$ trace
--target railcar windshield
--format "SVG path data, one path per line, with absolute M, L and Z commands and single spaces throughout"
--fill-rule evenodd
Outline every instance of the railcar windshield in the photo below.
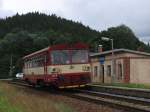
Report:
M 70 63 L 68 50 L 54 50 L 56 51 L 52 51 L 51 54 L 51 63 L 54 64 L 69 64 Z
M 88 61 L 88 51 L 86 50 L 73 50 L 72 49 L 71 54 L 72 63 L 87 63 Z
M 88 63 L 89 59 L 88 58 L 88 50 L 53 50 L 55 51 L 51 51 L 51 63 L 54 64 L 64 64 L 79 63 Z

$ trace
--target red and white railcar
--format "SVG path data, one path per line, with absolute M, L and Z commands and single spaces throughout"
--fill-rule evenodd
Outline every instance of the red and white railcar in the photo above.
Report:
M 72 45 L 65 44 L 57 45 L 49 47 L 43 49 L 23 57 L 24 63 L 23 71 L 24 75 L 23 79 L 31 84 L 36 85 L 41 85 L 39 86 L 48 85 L 52 85 L 60 88 L 77 87 L 83 86 L 86 84 L 90 82 L 90 68 L 89 57 L 88 46 L 85 44 L 81 43 L 78 43 L 74 44 L 70 44 Z

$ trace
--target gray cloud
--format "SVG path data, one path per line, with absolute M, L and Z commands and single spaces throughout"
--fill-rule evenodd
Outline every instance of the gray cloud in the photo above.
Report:
M 2 0 L 0 0 L 0 10 L 2 7 Z
M 75 1 L 68 1 L 67 3 L 68 10 L 67 15 L 66 17 L 77 20 L 82 21 L 84 24 L 89 25 L 93 28 L 99 30 L 107 29 L 108 27 L 115 26 L 122 24 L 125 24 L 132 28 L 136 35 L 140 37 L 141 36 L 150 36 L 150 30 L 149 32 L 150 26 L 150 9 L 149 4 L 150 6 L 150 1 L 148 0 L 111 0 L 113 1 L 107 0 L 92 0 L 94 1 L 88 0 L 80 0 Z
M 3 7 L 3 2 L 4 1 L 0 0 L 0 18 L 4 18 L 10 16 L 11 16 L 15 13 L 13 11 L 9 10 L 4 10 Z
M 1 10 L 0 8 L 0 18 L 3 18 L 11 16 L 15 14 L 15 12 L 8 10 Z
M 34 11 L 36 10 L 42 12 L 49 13 L 47 14 L 55 13 L 60 16 L 77 21 L 79 21 L 86 25 L 90 26 L 92 28 L 100 31 L 103 30 L 107 29 L 108 27 L 115 26 L 122 24 L 125 24 L 131 28 L 139 38 L 144 38 L 148 39 L 150 36 L 150 7 L 150 0 L 54 0 L 56 1 L 50 0 L 27 0 L 22 2 L 19 0 L 12 0 L 10 5 L 9 0 L 5 0 L 5 4 L 3 10 L 0 8 L 0 17 L 4 17 L 4 16 L 18 12 L 22 13 L 26 13 L 30 11 Z M 1 8 L 1 0 L 0 1 L 0 6 Z M 29 2 L 29 1 L 30 1 L 30 5 Z

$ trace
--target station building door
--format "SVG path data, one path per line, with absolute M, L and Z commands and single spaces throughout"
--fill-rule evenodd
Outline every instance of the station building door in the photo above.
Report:
M 92 77 L 93 75 L 92 81 L 98 83 L 104 83 L 104 65 L 103 64 L 100 64 L 93 66 L 92 70 L 93 68 L 92 72 L 93 71 L 92 75 L 93 73 Z
M 100 78 L 99 76 L 100 80 L 100 83 L 104 83 L 104 65 L 102 64 L 100 64 L 99 68 L 99 72 Z

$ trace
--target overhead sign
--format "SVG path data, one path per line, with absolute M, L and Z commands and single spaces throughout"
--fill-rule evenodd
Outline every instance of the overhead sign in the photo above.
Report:
M 99 60 L 100 64 L 104 64 L 105 58 L 104 57 L 100 57 Z

